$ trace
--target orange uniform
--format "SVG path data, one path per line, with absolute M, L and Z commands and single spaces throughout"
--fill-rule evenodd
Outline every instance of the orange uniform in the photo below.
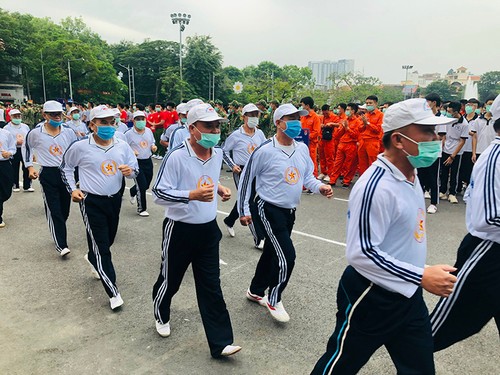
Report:
M 333 132 L 331 140 L 326 140 L 322 138 L 319 144 L 319 153 L 321 173 L 328 176 L 329 175 L 329 171 L 333 170 L 335 157 L 336 147 L 339 141 L 335 139 L 334 135 L 337 128 L 332 128 Z M 333 123 L 339 123 L 340 119 L 337 115 L 331 113 L 327 116 L 320 116 L 322 129 L 326 124 Z
M 309 150 L 310 156 L 314 164 L 314 176 L 318 177 L 318 146 L 321 135 L 321 121 L 319 116 L 312 110 L 311 110 L 308 115 L 301 117 L 302 129 L 309 129 Z
M 382 129 L 383 117 L 383 113 L 377 109 L 365 114 L 367 121 L 366 127 L 362 122 L 360 129 L 360 137 L 358 150 L 359 166 L 360 173 L 363 174 L 376 159 L 380 151 L 380 143 L 383 133 Z
M 347 127 L 342 126 L 338 128 L 338 133 L 340 139 L 336 154 L 334 168 L 330 175 L 330 183 L 334 184 L 341 174 L 344 174 L 344 185 L 349 185 L 356 171 L 356 167 L 355 164 L 357 160 L 357 144 L 359 136 L 359 131 L 363 123 L 361 119 L 354 115 L 346 119 L 347 123 Z

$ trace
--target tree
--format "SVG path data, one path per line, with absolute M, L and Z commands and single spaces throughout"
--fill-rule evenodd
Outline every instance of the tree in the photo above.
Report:
M 478 84 L 478 89 L 480 100 L 485 101 L 489 97 L 498 95 L 500 92 L 500 71 L 491 71 L 483 74 Z
M 453 100 L 457 98 L 457 90 L 452 86 L 445 80 L 438 80 L 429 84 L 425 89 L 425 95 L 432 93 L 438 94 L 443 101 L 449 100 Z

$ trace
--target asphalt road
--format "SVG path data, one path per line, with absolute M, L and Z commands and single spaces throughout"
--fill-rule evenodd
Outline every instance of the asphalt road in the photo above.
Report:
M 180 290 L 173 300 L 171 321 L 172 333 L 169 338 L 161 338 L 155 331 L 150 292 L 159 272 L 161 251 L 160 247 L 163 210 L 149 199 L 149 218 L 139 217 L 127 198 L 123 200 L 118 237 L 112 249 L 118 285 L 125 303 L 120 311 L 112 312 L 101 284 L 92 278 L 83 256 L 87 251 L 84 228 L 78 206 L 74 204 L 67 224 L 71 254 L 63 261 L 54 250 L 45 219 L 39 185 L 35 182 L 36 193 L 15 193 L 5 205 L 4 220 L 7 224 L 0 232 L 0 374 L 308 374 L 324 350 L 335 323 L 335 296 L 339 277 L 346 265 L 344 253 L 345 231 L 348 190 L 335 188 L 335 199 L 328 200 L 321 196 L 304 196 L 298 211 L 293 238 L 297 253 L 296 267 L 282 300 L 292 319 L 285 325 L 275 323 L 264 308 L 246 300 L 245 294 L 261 251 L 254 249 L 249 229 L 236 225 L 236 238 L 230 238 L 222 225 L 223 212 L 229 212 L 234 202 L 219 203 L 219 224 L 224 235 L 220 245 L 220 257 L 228 264 L 221 266 L 222 287 L 232 321 L 236 344 L 244 349 L 232 358 L 214 361 L 210 356 L 196 302 L 192 272 L 188 270 Z M 499 342 L 497 328 L 491 322 L 480 334 L 435 355 L 437 374 L 498 374 L 499 356 Z M 443 202 L 437 214 L 428 216 L 428 264 L 445 263 L 453 264 L 457 247 L 466 232 L 464 222 L 465 204 L 453 205 Z M 363 369 L 361 374 L 396 374 L 386 350 L 381 348 Z M 223 172 L 221 182 L 234 187 L 229 173 Z M 438 298 L 424 294 L 430 310 Z

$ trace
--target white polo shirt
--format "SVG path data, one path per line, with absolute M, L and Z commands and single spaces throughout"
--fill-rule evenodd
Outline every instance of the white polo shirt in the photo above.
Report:
M 477 141 L 476 146 L 476 154 L 480 154 L 486 150 L 486 149 L 496 137 L 496 133 L 493 127 L 494 122 L 493 118 L 487 119 L 483 117 L 479 117 L 471 123 L 471 131 L 476 133 L 476 137 Z
M 445 142 L 443 148 L 443 152 L 447 154 L 453 154 L 459 143 L 461 139 L 468 139 L 469 127 L 467 122 L 463 121 L 463 117 L 454 123 L 446 125 L 446 135 Z M 463 146 L 457 155 L 462 155 L 464 151 L 464 147 Z

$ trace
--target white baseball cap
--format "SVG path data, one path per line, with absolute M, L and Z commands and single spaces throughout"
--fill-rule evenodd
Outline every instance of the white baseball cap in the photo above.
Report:
M 93 108 L 90 112 L 89 118 L 92 120 L 95 118 L 103 118 L 114 117 L 118 112 L 119 114 L 119 110 L 115 108 L 110 108 L 105 105 L 100 105 L 98 106 Z
M 144 113 L 146 112 L 141 111 L 137 111 L 133 113 L 133 118 L 135 119 L 137 117 L 141 117 L 139 116 L 146 117 L 148 116 Z
M 189 112 L 194 106 L 205 103 L 200 99 L 195 98 L 190 100 L 186 103 L 186 112 Z
M 46 101 L 43 106 L 43 112 L 63 112 L 63 108 L 61 104 L 61 103 L 58 102 L 53 100 L 48 100 L 50 101 Z
M 306 110 L 301 110 L 297 109 L 294 105 L 290 103 L 286 103 L 279 106 L 275 111 L 273 116 L 273 120 L 274 124 L 283 117 L 289 115 L 297 113 L 301 116 L 307 116 L 309 112 Z
M 252 103 L 248 103 L 250 104 L 245 105 L 242 110 L 242 115 L 244 115 L 249 112 L 252 112 L 257 111 L 261 113 L 263 112 L 257 108 L 259 107 Z
M 20 114 L 22 113 L 18 110 L 20 109 L 15 109 L 17 108 L 13 109 L 9 112 L 9 114 L 10 116 L 18 114 Z
M 79 110 L 79 109 L 78 107 L 74 107 L 74 106 L 70 108 L 67 113 L 68 115 L 72 113 L 70 112 L 76 111 L 74 110 Z
M 187 107 L 187 103 L 180 103 L 176 108 L 176 112 L 179 114 L 186 114 L 188 111 Z
M 490 111 L 491 112 L 493 121 L 495 121 L 500 118 L 500 95 L 497 95 L 491 106 Z
M 358 106 L 358 109 L 367 109 L 366 103 L 363 104 Z
M 202 103 L 194 106 L 189 111 L 187 117 L 187 124 L 190 125 L 198 121 L 210 122 L 213 121 L 227 122 L 228 120 L 219 116 L 215 110 L 211 105 L 206 103 Z
M 390 131 L 399 129 L 411 124 L 426 125 L 437 125 L 446 124 L 457 120 L 456 119 L 435 115 L 425 99 L 421 98 L 415 98 L 396 103 L 387 108 L 384 114 L 383 122 L 382 126 L 384 133 Z

